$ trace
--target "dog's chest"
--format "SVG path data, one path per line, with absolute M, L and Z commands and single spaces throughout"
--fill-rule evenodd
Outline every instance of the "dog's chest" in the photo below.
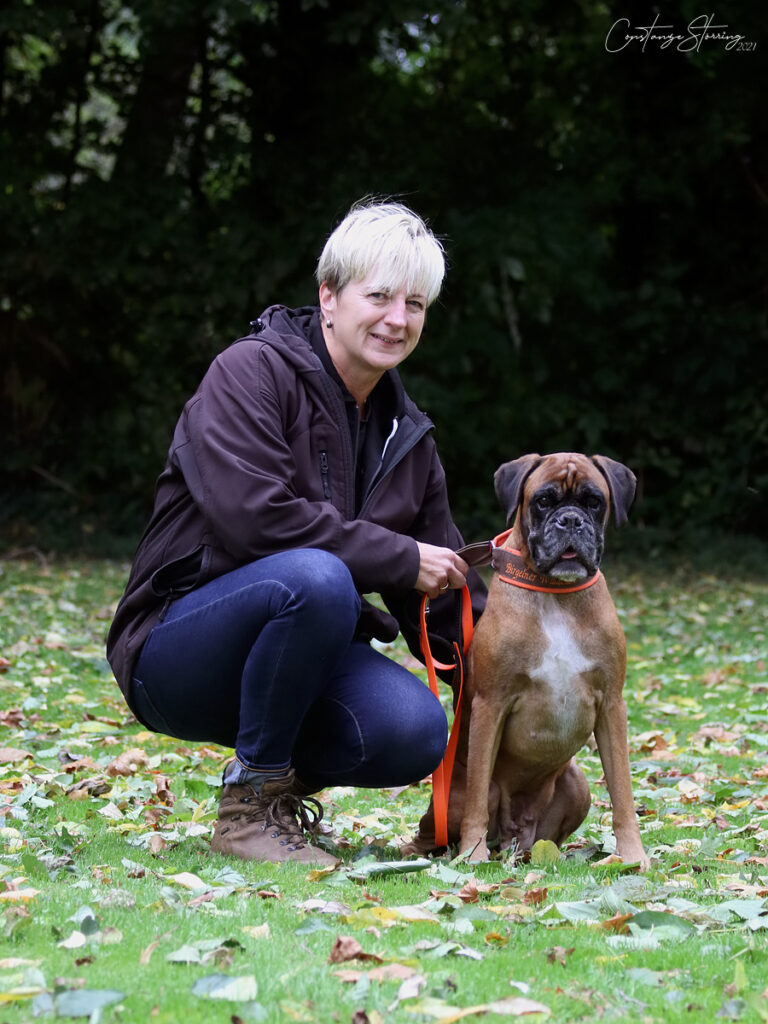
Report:
M 574 677 L 588 671 L 592 666 L 590 660 L 585 656 L 575 621 L 563 611 L 556 601 L 549 601 L 543 606 L 540 624 L 544 640 L 540 662 L 530 671 L 531 679 L 547 686 L 552 692 L 553 696 L 563 696 L 572 689 Z
M 527 687 L 517 707 L 519 723 L 528 733 L 529 741 L 542 752 L 572 754 L 585 742 L 594 727 L 597 703 L 592 670 L 596 667 L 578 627 L 578 621 L 564 611 L 557 600 L 544 599 L 539 625 L 541 640 L 539 661 L 530 666 Z

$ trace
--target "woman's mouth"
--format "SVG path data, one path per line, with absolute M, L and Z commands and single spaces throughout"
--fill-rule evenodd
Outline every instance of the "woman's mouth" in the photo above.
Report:
M 391 338 L 378 334 L 371 332 L 371 336 L 376 340 L 386 345 L 390 346 L 394 346 L 402 343 L 403 339 L 401 338 Z

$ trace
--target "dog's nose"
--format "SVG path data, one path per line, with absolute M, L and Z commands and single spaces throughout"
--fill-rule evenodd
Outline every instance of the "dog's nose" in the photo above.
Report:
M 584 521 L 582 516 L 578 510 L 574 509 L 565 509 L 560 512 L 556 519 L 556 523 L 557 527 L 563 530 L 579 530 L 583 525 Z

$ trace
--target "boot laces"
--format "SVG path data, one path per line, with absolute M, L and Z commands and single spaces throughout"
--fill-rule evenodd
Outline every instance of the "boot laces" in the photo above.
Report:
M 274 826 L 283 834 L 290 838 L 293 845 L 297 848 L 307 845 L 306 832 L 312 833 L 323 817 L 323 810 L 319 801 L 310 797 L 302 798 L 289 793 L 279 795 L 271 800 L 265 808 L 265 827 Z

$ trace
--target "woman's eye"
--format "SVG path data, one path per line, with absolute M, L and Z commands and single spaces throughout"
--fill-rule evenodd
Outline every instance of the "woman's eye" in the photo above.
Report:
M 408 305 L 413 311 L 420 312 L 424 311 L 424 304 L 419 300 L 408 300 Z

